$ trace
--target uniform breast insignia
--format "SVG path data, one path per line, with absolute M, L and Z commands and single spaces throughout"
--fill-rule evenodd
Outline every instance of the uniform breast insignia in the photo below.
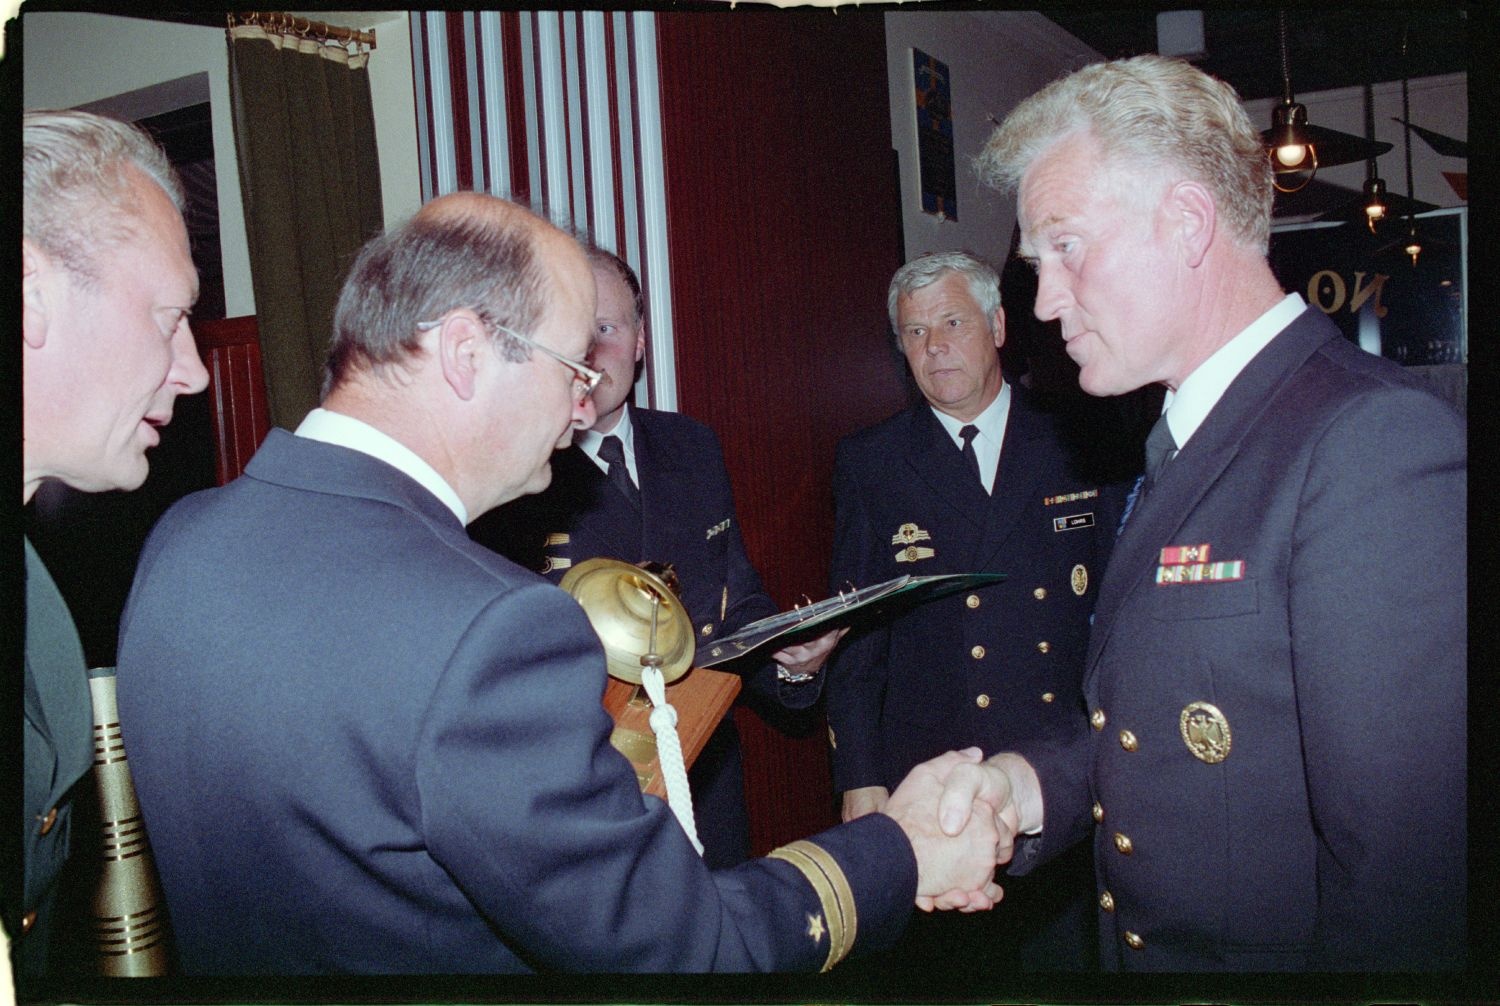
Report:
M 1208 544 L 1187 546 L 1169 546 L 1160 551 L 1160 563 L 1156 570 L 1155 581 L 1158 585 L 1228 581 L 1244 579 L 1244 560 L 1209 561 L 1210 548 Z
M 544 575 L 553 571 L 560 570 L 566 570 L 572 566 L 572 561 L 569 557 L 555 556 L 548 556 L 544 558 L 540 571 Z
M 1162 549 L 1160 553 L 1159 563 L 1164 566 L 1198 563 L 1205 563 L 1209 561 L 1210 553 L 1210 544 L 1205 544 L 1186 546 L 1169 546 Z
M 900 526 L 891 540 L 891 545 L 909 545 L 919 541 L 931 540 L 931 536 L 929 532 L 920 528 L 915 523 L 905 523 Z
M 1072 569 L 1070 575 L 1070 585 L 1076 596 L 1083 596 L 1088 589 L 1089 579 L 1087 568 L 1084 564 L 1076 564 Z
M 1090 527 L 1095 525 L 1094 515 L 1091 511 L 1077 514 L 1055 517 L 1052 522 L 1054 532 L 1059 532 Z
M 1194 702 L 1183 708 L 1180 717 L 1180 729 L 1184 742 L 1195 757 L 1208 764 L 1217 764 L 1224 761 L 1230 752 L 1232 738 L 1229 724 L 1220 710 L 1213 705 L 1205 702 Z
M 913 562 L 923 559 L 931 558 L 936 554 L 932 547 L 918 546 L 914 542 L 931 540 L 930 533 L 920 528 L 914 523 L 903 523 L 891 539 L 891 545 L 902 545 L 907 546 L 895 554 L 894 562 Z
M 547 547 L 552 547 L 570 544 L 570 535 L 567 533 L 550 533 L 546 535 L 544 545 Z
M 731 519 L 727 518 L 706 530 L 706 540 L 710 540 L 718 534 L 728 529 L 731 523 Z
M 1100 491 L 1096 488 L 1088 490 L 1059 495 L 1048 496 L 1043 498 L 1043 506 L 1049 506 L 1063 504 L 1085 499 L 1097 498 Z

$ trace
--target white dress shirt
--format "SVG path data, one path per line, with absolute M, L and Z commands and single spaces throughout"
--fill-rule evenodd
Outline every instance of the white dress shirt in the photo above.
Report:
M 617 436 L 621 440 L 625 461 L 632 481 L 638 488 L 640 483 L 633 443 L 633 428 L 631 420 L 631 409 L 628 405 L 622 411 L 616 426 L 608 434 L 601 434 L 592 429 L 580 431 L 575 437 L 575 442 L 599 468 L 607 473 L 608 463 L 600 459 L 598 455 L 599 448 L 606 436 Z
M 986 491 L 992 493 L 1008 418 L 1011 395 L 1011 389 L 1008 383 L 1002 382 L 1002 386 L 994 401 L 971 422 L 979 431 L 972 441 L 979 469 Z M 960 450 L 964 447 L 960 433 L 961 429 L 971 423 L 966 423 L 933 407 L 933 412 Z
M 413 451 L 381 431 L 358 419 L 322 408 L 316 408 L 310 412 L 295 431 L 295 435 L 358 451 L 390 465 L 415 480 L 439 499 L 465 526 L 469 521 L 466 508 L 456 492 L 431 466 Z
M 1179 450 L 1186 444 L 1233 381 L 1249 362 L 1278 334 L 1295 320 L 1307 307 L 1299 294 L 1291 293 L 1254 321 L 1206 360 L 1184 380 L 1175 393 L 1168 388 L 1163 405 L 1163 412 Z

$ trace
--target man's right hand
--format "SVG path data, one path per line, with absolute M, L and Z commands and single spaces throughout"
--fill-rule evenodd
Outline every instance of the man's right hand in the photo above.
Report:
M 949 753 L 914 767 L 887 801 L 883 812 L 898 822 L 912 844 L 918 867 L 917 905 L 929 911 L 938 902 L 971 911 L 990 908 L 1003 894 L 994 880 L 995 866 L 1010 859 L 1011 835 L 1001 833 L 995 812 L 972 793 L 965 809 L 971 811 L 957 832 L 945 832 L 939 825 L 939 802 L 945 792 L 945 782 L 958 766 L 976 768 L 982 756 L 978 747 Z
M 990 815 L 999 834 L 998 853 L 1000 863 L 1009 862 L 1017 834 L 1039 832 L 1043 823 L 1043 806 L 1039 780 L 1032 766 L 1016 753 L 1001 753 L 978 765 L 967 760 L 956 763 L 944 777 L 944 788 L 939 801 L 939 821 L 943 834 L 956 836 L 973 825 L 975 816 Z M 918 896 L 917 905 L 925 911 L 938 909 L 983 910 L 993 906 L 989 894 L 955 888 L 934 897 Z
M 844 793 L 842 804 L 842 821 L 847 822 L 871 813 L 883 811 L 889 798 L 889 792 L 884 786 L 869 786 L 849 790 Z

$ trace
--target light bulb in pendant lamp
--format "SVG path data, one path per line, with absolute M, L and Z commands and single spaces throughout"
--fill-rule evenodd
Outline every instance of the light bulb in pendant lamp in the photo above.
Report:
M 1286 173 L 1316 169 L 1316 152 L 1305 130 L 1307 123 L 1306 107 L 1287 98 L 1273 110 L 1272 125 L 1267 141 L 1275 172 Z
M 1364 210 L 1370 231 L 1374 233 L 1376 223 L 1385 219 L 1389 208 L 1384 180 L 1378 177 L 1371 177 L 1366 179 L 1363 188 L 1365 199 Z

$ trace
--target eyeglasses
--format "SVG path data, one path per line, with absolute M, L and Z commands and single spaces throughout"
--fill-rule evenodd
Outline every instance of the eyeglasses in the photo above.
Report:
M 559 353 L 506 327 L 493 322 L 481 312 L 475 311 L 486 327 L 498 331 L 539 351 L 552 358 L 572 371 L 579 401 L 586 399 L 592 394 L 605 375 L 582 362 Z M 431 321 L 418 321 L 415 326 L 418 331 L 430 331 L 441 326 L 443 318 Z

